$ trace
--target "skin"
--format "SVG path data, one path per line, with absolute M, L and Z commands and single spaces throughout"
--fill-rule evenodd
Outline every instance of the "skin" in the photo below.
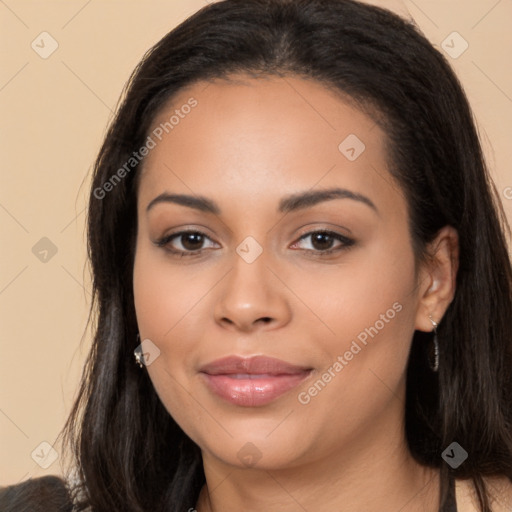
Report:
M 431 257 L 419 264 L 413 252 L 405 197 L 387 169 L 385 133 L 367 116 L 318 83 L 295 77 L 257 79 L 238 76 L 236 81 L 201 82 L 181 91 L 153 122 L 155 128 L 193 95 L 199 104 L 147 155 L 138 192 L 138 231 L 134 269 L 135 306 L 141 339 L 149 338 L 161 353 L 146 369 L 164 406 L 184 431 L 201 448 L 206 479 L 197 504 L 189 504 L 200 512 L 264 511 L 398 511 L 438 511 L 439 488 L 437 471 L 417 465 L 406 448 L 404 434 L 405 370 L 414 330 L 433 331 L 429 315 L 439 323 L 453 298 L 458 257 L 456 231 L 446 226 L 429 248 Z M 197 372 L 203 364 L 231 354 L 266 355 L 315 369 L 304 383 L 266 406 L 240 408 L 210 393 Z M 397 303 L 402 307 L 307 405 L 298 402 L 298 393 L 306 391 L 350 347 L 353 340 Z M 346 189 L 369 198 L 376 208 L 350 198 L 328 200 L 287 214 L 277 212 L 279 202 L 284 196 L 334 187 Z M 148 204 L 162 192 L 205 196 L 219 204 L 220 214 L 204 212 L 169 202 L 160 202 L 147 211 Z M 350 134 L 356 134 L 367 148 L 352 162 L 337 147 Z M 248 235 L 254 238 L 262 249 L 260 257 L 248 264 L 235 250 Z M 203 244 L 179 236 L 163 248 L 154 241 L 185 229 L 195 229 L 206 234 Z M 335 239 L 318 242 L 304 234 L 327 228 L 355 241 L 348 248 Z M 259 460 L 250 466 L 237 455 L 245 445 Z M 182 250 L 204 248 L 198 256 L 175 257 L 168 249 Z M 323 249 L 344 247 L 328 256 L 319 256 Z

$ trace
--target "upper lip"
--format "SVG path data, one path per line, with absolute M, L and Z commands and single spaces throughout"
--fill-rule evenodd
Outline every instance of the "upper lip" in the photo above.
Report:
M 265 356 L 257 356 L 245 357 L 234 355 L 215 360 L 201 367 L 200 371 L 211 375 L 228 374 L 266 374 L 271 375 L 296 374 L 311 370 L 311 367 L 298 366 L 279 359 Z

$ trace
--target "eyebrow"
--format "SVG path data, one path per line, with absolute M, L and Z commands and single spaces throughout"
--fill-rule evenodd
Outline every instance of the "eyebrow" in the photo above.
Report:
M 311 207 L 322 202 L 337 199 L 350 199 L 365 204 L 378 213 L 378 209 L 372 201 L 364 195 L 340 188 L 331 188 L 322 190 L 308 191 L 288 196 L 282 199 L 279 204 L 278 211 L 282 213 L 286 213 Z M 202 196 L 196 196 L 181 194 L 173 194 L 165 192 L 151 200 L 146 209 L 147 212 L 156 205 L 160 203 L 173 203 L 216 215 L 220 214 L 221 210 L 217 204 L 212 200 Z

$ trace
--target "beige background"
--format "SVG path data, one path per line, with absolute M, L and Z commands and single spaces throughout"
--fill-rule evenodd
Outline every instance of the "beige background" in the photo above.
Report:
M 53 445 L 70 409 L 91 335 L 84 332 L 90 297 L 90 280 L 85 258 L 85 208 L 92 164 L 124 83 L 145 51 L 178 23 L 204 5 L 206 0 L 138 1 L 65 0 L 55 1 L 0 0 L 1 33 L 0 104 L 2 124 L 0 136 L 1 158 L 0 219 L 2 241 L 0 279 L 1 356 L 0 361 L 0 485 L 13 484 L 31 477 L 61 473 L 62 451 L 58 444 L 54 447 L 60 457 L 45 470 L 35 461 L 43 460 L 49 449 L 42 442 Z M 413 18 L 436 48 L 455 30 L 470 44 L 467 50 L 456 59 L 448 57 L 465 88 L 476 117 L 487 157 L 508 217 L 512 221 L 512 77 L 510 59 L 512 52 L 512 0 L 468 0 L 371 1 Z M 49 252 L 44 263 L 31 250 L 45 236 L 57 249 L 56 255 Z M 50 40 L 38 35 L 46 31 L 58 42 L 58 49 L 45 60 L 31 48 L 32 40 L 40 52 L 50 49 Z

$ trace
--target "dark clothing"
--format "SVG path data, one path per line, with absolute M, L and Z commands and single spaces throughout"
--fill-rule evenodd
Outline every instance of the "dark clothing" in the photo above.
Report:
M 18 484 L 0 488 L 0 512 L 72 512 L 72 502 L 64 480 L 56 476 L 52 475 L 27 480 Z

